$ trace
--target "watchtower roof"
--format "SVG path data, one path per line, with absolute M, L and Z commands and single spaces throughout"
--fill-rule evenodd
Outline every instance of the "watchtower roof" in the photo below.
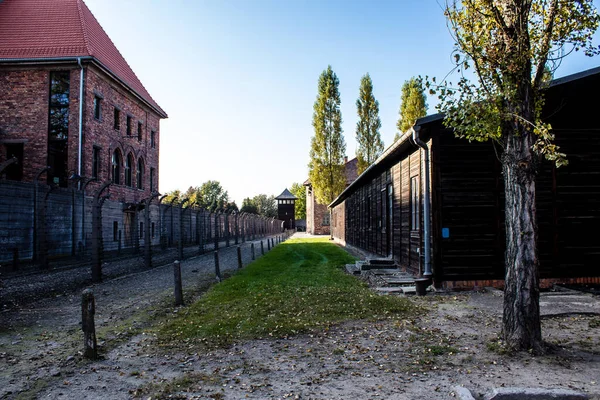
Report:
M 275 198 L 277 200 L 297 200 L 299 199 L 295 196 L 286 188 L 280 195 Z

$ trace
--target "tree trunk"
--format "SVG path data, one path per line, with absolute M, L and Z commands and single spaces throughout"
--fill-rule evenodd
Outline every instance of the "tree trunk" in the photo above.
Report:
M 504 298 L 503 329 L 503 338 L 509 347 L 515 350 L 532 350 L 536 353 L 543 353 L 540 324 L 536 210 L 535 171 L 535 162 L 532 150 L 533 134 L 519 124 L 515 124 L 513 133 L 506 136 L 503 158 L 503 170 L 505 189 L 505 206 L 506 242 L 505 265 L 506 270 Z

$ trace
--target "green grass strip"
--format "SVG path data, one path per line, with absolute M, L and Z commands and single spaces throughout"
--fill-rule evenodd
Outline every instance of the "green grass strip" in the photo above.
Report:
M 227 345 L 239 340 L 271 336 L 282 337 L 349 320 L 366 319 L 379 319 L 391 317 L 405 317 L 415 311 L 413 304 L 406 299 L 393 296 L 380 296 L 371 291 L 366 284 L 342 271 L 343 265 L 355 261 L 347 252 L 323 238 L 290 240 L 277 246 L 271 251 L 230 278 L 214 286 L 196 303 L 181 311 L 175 319 L 168 322 L 160 330 L 160 336 L 171 341 L 199 341 L 212 346 Z

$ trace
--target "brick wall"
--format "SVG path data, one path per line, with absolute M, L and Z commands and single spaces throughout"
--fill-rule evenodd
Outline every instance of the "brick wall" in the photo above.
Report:
M 307 213 L 307 232 L 311 234 L 320 235 L 326 235 L 330 234 L 330 227 L 328 221 L 325 217 L 329 215 L 329 211 L 326 205 L 319 204 L 316 200 L 313 192 L 311 186 L 307 186 L 307 197 L 306 201 Z
M 92 154 L 94 146 L 100 148 L 100 160 L 99 181 L 106 181 L 111 179 L 112 164 L 112 155 L 116 148 L 120 150 L 122 160 L 119 185 L 112 185 L 109 190 L 113 199 L 125 202 L 138 202 L 150 195 L 150 168 L 155 168 L 154 190 L 158 190 L 159 120 L 159 116 L 144 105 L 121 87 L 112 83 L 108 77 L 95 68 L 87 68 L 86 73 L 85 107 L 84 116 L 83 171 L 83 176 L 92 176 Z M 128 154 L 132 154 L 134 161 L 132 168 L 132 187 L 125 186 L 125 165 Z M 138 190 L 136 186 L 137 162 L 140 157 L 144 160 L 143 190 Z M 94 115 L 94 96 L 101 96 L 101 119 L 96 119 Z M 114 115 L 115 107 L 120 110 L 120 119 L 117 130 L 114 126 Z M 131 135 L 127 135 L 126 125 L 127 121 L 127 116 L 131 116 Z M 142 123 L 142 138 L 138 141 L 138 123 Z M 155 131 L 155 148 L 151 147 L 151 131 Z M 92 190 L 97 184 L 91 184 Z
M 100 149 L 100 161 L 99 181 L 105 181 L 111 179 L 111 153 L 118 148 L 122 155 L 120 179 L 121 184 L 111 186 L 109 190 L 113 199 L 125 202 L 138 202 L 150 194 L 150 168 L 154 168 L 154 190 L 158 190 L 160 131 L 159 127 L 160 117 L 130 92 L 94 66 L 85 67 L 82 158 L 82 177 L 92 177 L 92 154 L 94 146 Z M 67 166 L 69 175 L 78 171 L 79 121 L 79 92 L 80 68 L 75 64 L 52 67 L 19 67 L 1 67 L 0 72 L 0 163 L 6 160 L 7 144 L 23 143 L 23 181 L 31 182 L 39 171 L 47 165 L 48 151 L 49 76 L 51 70 L 70 71 L 68 147 Z M 135 158 L 132 167 L 132 187 L 125 186 L 125 162 L 129 153 Z M 137 162 L 141 157 L 144 161 L 143 190 L 136 189 Z M 94 118 L 94 96 L 101 97 L 101 119 Z M 120 108 L 119 130 L 114 129 L 114 107 Z M 126 135 L 126 123 L 128 114 L 133 119 L 131 136 Z M 91 194 L 101 183 L 91 183 L 88 187 Z M 142 124 L 142 139 L 138 141 L 138 122 Z M 154 138 L 155 147 L 151 147 L 150 132 L 155 131 Z M 46 183 L 46 177 L 42 175 L 40 182 Z
M 17 70 L 13 69 L 0 69 L 0 163 L 6 160 L 6 151 L 5 144 L 18 143 L 24 143 L 23 181 L 32 181 L 37 173 L 47 165 L 49 104 L 49 70 L 66 70 L 62 68 L 33 68 Z M 70 76 L 70 86 L 69 99 L 70 103 L 69 128 L 68 132 L 69 138 L 68 146 L 69 150 L 69 169 L 76 167 L 77 153 L 79 70 L 72 70 Z M 42 176 L 40 181 L 46 183 L 46 177 Z

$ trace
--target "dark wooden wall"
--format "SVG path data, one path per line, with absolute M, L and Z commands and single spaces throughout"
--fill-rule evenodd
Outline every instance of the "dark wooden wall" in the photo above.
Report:
M 434 207 L 434 242 L 438 243 L 434 251 L 438 252 L 434 256 L 437 279 L 445 280 L 504 279 L 503 260 L 504 244 L 503 189 L 499 163 L 492 143 L 470 143 L 466 140 L 456 138 L 452 132 L 438 125 L 432 129 L 436 129 L 436 143 L 432 152 L 434 160 L 434 197 L 436 201 Z M 442 238 L 442 231 L 446 227 L 449 231 L 449 238 Z
M 600 121 L 597 117 L 597 102 L 588 100 L 587 93 L 596 93 L 600 85 L 600 77 L 595 74 L 548 88 L 543 120 L 550 122 L 556 135 L 556 142 L 567 155 L 570 165 L 557 169 L 545 159 L 540 162 L 537 189 L 538 244 L 541 278 L 592 277 L 600 275 L 600 142 Z M 432 207 L 432 260 L 436 282 L 504 279 L 505 226 L 504 221 L 504 189 L 498 153 L 491 142 L 481 143 L 459 139 L 438 120 L 423 125 L 421 137 L 428 139 L 431 147 Z M 410 231 L 410 179 L 415 176 L 419 178 L 421 217 L 424 186 L 421 150 L 409 144 L 385 160 L 347 197 L 339 216 L 345 218 L 345 230 L 339 229 L 334 234 L 344 238 L 347 243 L 381 256 L 387 256 L 386 233 L 382 218 L 385 207 L 383 194 L 388 184 L 393 184 L 392 247 L 393 256 L 405 269 L 417 275 L 421 270 L 423 220 L 420 231 Z M 442 238 L 443 228 L 449 229 L 449 238 Z

